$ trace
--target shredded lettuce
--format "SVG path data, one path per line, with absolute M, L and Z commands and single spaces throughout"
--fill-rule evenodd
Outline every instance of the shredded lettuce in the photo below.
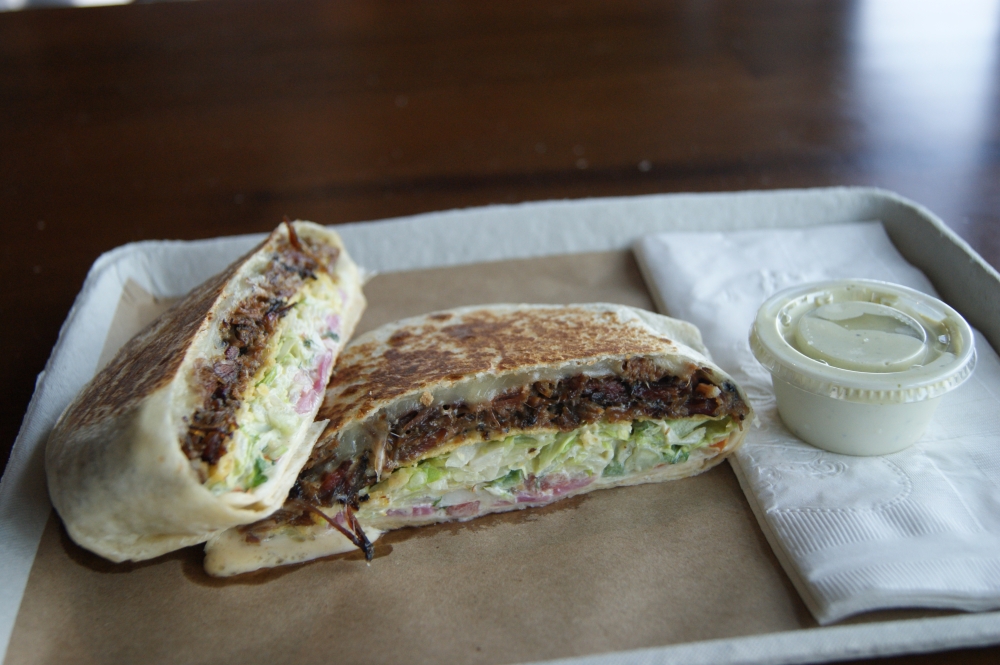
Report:
M 443 507 L 470 500 L 517 500 L 519 493 L 542 485 L 539 480 L 553 477 L 576 478 L 620 476 L 645 471 L 664 464 L 678 464 L 688 460 L 692 451 L 720 440 L 737 425 L 729 418 L 717 419 L 643 420 L 615 423 L 597 423 L 569 432 L 548 432 L 512 435 L 497 441 L 466 444 L 440 456 L 424 460 L 413 466 L 398 468 L 369 490 L 369 496 L 383 498 L 365 506 L 361 510 L 376 510 L 378 505 Z
M 254 463 L 253 475 L 249 483 L 250 488 L 256 487 L 266 482 L 267 478 L 266 472 L 267 470 L 266 465 L 263 458 L 257 458 Z

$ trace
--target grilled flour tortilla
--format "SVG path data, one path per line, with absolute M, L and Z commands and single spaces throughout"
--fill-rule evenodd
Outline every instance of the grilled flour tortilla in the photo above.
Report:
M 259 247 L 198 288 L 127 343 L 66 409 L 47 442 L 46 467 L 50 497 L 75 542 L 113 561 L 148 559 L 184 546 L 202 542 L 215 532 L 264 518 L 282 505 L 323 426 L 313 423 L 336 356 L 352 332 L 365 305 L 358 270 L 335 233 L 306 221 L 281 225 Z
M 751 411 L 744 393 L 708 357 L 694 325 L 621 305 L 595 304 L 568 306 L 505 305 L 451 310 L 390 324 L 358 338 L 343 352 L 320 413 L 328 424 L 282 510 L 260 522 L 224 532 L 208 542 L 205 566 L 210 574 L 224 576 L 361 548 L 371 557 L 371 541 L 385 530 L 537 506 L 591 490 L 692 476 L 714 466 L 742 442 Z

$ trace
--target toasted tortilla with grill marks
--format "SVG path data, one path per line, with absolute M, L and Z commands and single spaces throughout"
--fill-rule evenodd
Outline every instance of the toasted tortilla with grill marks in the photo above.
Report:
M 207 542 L 205 566 L 211 574 L 224 576 L 346 551 L 359 545 L 370 554 L 370 542 L 383 530 L 534 506 L 595 489 L 692 476 L 719 463 L 742 442 L 752 413 L 745 395 L 725 373 L 711 362 L 694 325 L 634 308 L 606 303 L 568 306 L 507 305 L 461 308 L 389 324 L 358 338 L 343 351 L 318 417 L 329 421 L 282 510 L 267 520 L 221 533 Z M 618 450 L 632 435 L 629 428 L 645 430 L 669 419 L 678 430 L 719 424 L 719 431 L 691 446 L 666 446 L 671 460 L 613 475 L 606 473 L 613 462 L 604 431 L 616 431 Z M 489 455 L 496 445 L 518 447 L 526 457 L 500 466 L 504 478 L 489 476 L 421 504 L 419 482 L 415 492 L 400 498 L 422 474 L 454 473 L 470 456 Z M 588 469 L 552 466 L 540 469 L 546 445 L 578 446 L 567 437 L 575 437 L 597 452 Z
M 200 286 L 128 342 L 64 410 L 46 445 L 46 468 L 50 498 L 75 542 L 113 561 L 148 559 L 187 545 L 200 543 L 220 530 L 261 519 L 280 507 L 323 426 L 313 421 L 321 400 L 309 403 L 311 390 L 323 390 L 337 354 L 352 332 L 365 306 L 359 272 L 336 233 L 306 221 L 279 226 L 261 245 Z M 294 386 L 282 390 L 298 400 L 284 431 L 268 434 L 279 454 L 255 464 L 251 482 L 226 490 L 227 468 L 240 469 L 237 441 L 250 440 L 241 430 L 254 395 L 264 395 L 259 374 L 278 365 L 274 344 L 295 325 L 315 334 L 318 345 L 305 366 L 294 367 L 287 361 L 274 375 L 288 374 Z M 316 317 L 320 308 L 308 301 L 330 305 L 326 314 Z

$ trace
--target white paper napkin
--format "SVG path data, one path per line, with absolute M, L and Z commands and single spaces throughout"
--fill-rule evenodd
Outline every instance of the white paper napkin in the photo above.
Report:
M 923 440 L 909 449 L 885 457 L 859 458 L 824 452 L 800 441 L 785 428 L 777 413 L 770 376 L 753 358 L 747 336 L 758 306 L 775 291 L 810 281 L 850 277 L 880 279 L 935 293 L 926 277 L 902 258 L 878 222 L 786 230 L 766 230 L 729 233 L 675 233 L 647 236 L 635 248 L 654 297 L 667 314 L 698 324 L 714 359 L 748 391 L 760 422 L 751 429 L 744 446 L 731 460 L 749 501 L 776 554 L 818 622 L 826 624 L 856 613 L 877 609 L 919 607 L 983 610 L 1000 607 L 1000 359 L 983 337 L 977 334 L 978 366 L 971 380 L 944 398 Z

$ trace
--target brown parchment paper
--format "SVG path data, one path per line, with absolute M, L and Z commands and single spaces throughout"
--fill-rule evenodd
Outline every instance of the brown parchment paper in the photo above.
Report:
M 230 580 L 214 580 L 203 573 L 201 548 L 190 548 L 141 564 L 112 564 L 72 544 L 54 514 L 46 527 L 13 632 L 5 663 L 278 663 L 513 663 L 787 630 L 815 625 L 767 545 L 727 463 L 699 477 L 659 484 L 601 491 L 536 510 L 490 516 L 469 522 L 395 531 L 378 540 L 370 566 L 356 553 Z M 610 252 L 378 275 L 365 288 L 370 303 L 358 332 L 395 319 L 446 307 L 493 302 L 558 303 L 608 301 L 653 308 L 630 252 Z M 133 284 L 123 296 L 108 343 L 113 348 L 165 307 Z

